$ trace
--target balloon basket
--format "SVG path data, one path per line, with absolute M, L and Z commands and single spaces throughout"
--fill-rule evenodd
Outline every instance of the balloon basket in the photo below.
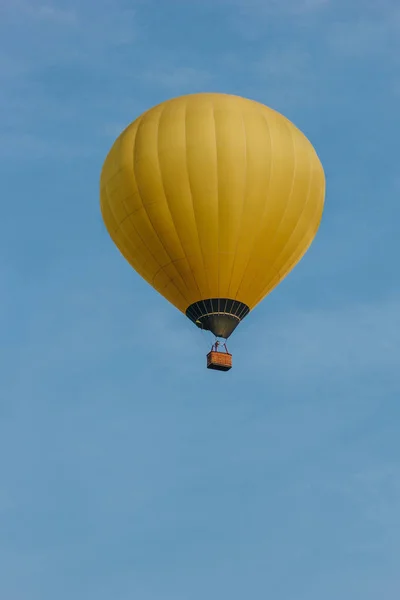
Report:
M 232 354 L 229 353 L 227 349 L 226 344 L 223 344 L 225 351 L 219 351 L 220 342 L 216 342 L 212 347 L 211 351 L 207 355 L 207 368 L 212 370 L 227 371 L 232 368 Z

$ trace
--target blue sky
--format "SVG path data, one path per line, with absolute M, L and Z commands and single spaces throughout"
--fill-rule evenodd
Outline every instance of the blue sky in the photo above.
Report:
M 399 172 L 400 10 L 397 0 L 299 0 L 81 1 L 2 0 L 0 7 L 1 303 L 0 458 L 0 596 L 6 600 L 198 600 L 206 598 L 303 600 L 398 599 L 400 590 L 400 444 L 398 435 L 400 384 Z M 98 195 L 99 174 L 104 157 L 117 134 L 142 111 L 171 96 L 202 90 L 236 93 L 259 100 L 284 113 L 311 138 L 327 171 L 327 199 L 323 221 L 314 245 L 295 271 L 245 320 L 230 341 L 235 367 L 229 374 L 209 372 L 204 366 L 209 339 L 138 278 L 114 248 L 101 222 Z

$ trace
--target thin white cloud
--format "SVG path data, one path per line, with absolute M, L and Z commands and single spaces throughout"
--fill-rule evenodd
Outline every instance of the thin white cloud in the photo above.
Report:
M 49 3 L 44 4 L 33 0 L 28 2 L 25 0 L 4 0 L 0 6 L 0 12 L 10 17 L 16 17 L 19 19 L 29 19 L 30 21 L 47 22 L 54 24 L 65 25 L 75 25 L 78 20 L 78 13 L 73 9 L 64 9 Z
M 397 60 L 400 43 L 400 10 L 398 6 L 391 4 L 387 5 L 378 3 L 373 10 L 366 10 L 364 14 L 359 14 L 354 18 L 346 18 L 346 12 L 342 21 L 331 24 L 327 38 L 331 48 L 340 56 L 356 58 L 368 58 L 372 56 L 388 55 L 392 59 Z
M 271 50 L 258 62 L 256 66 L 259 73 L 270 77 L 303 79 L 309 75 L 309 66 L 310 54 L 299 48 L 286 48 L 283 50 Z
M 12 131 L 8 132 L 1 132 L 0 141 L 0 158 L 5 161 L 10 160 L 24 160 L 28 159 L 33 162 L 40 161 L 44 159 L 73 159 L 86 158 L 92 156 L 96 151 L 96 144 L 94 140 L 92 144 L 88 143 L 84 144 L 79 143 L 67 142 L 52 138 L 45 138 L 39 135 L 25 132 Z
M 229 76 L 230 80 L 235 81 L 236 76 L 247 79 L 247 95 L 255 98 L 284 113 L 289 116 L 291 112 L 305 106 L 317 103 L 319 96 L 315 92 L 317 81 L 317 76 L 313 69 L 312 58 L 309 52 L 300 46 L 288 46 L 284 48 L 278 47 L 265 50 L 254 60 L 250 62 L 239 55 L 230 54 L 225 56 L 221 59 L 221 66 Z M 234 93 L 241 93 L 238 89 Z
M 22 285 L 25 295 L 32 298 L 31 310 L 26 320 L 24 333 L 15 355 L 13 348 L 7 348 L 8 358 L 14 361 L 14 372 L 8 373 L 12 380 L 7 393 L 14 394 L 22 386 L 36 385 L 43 378 L 56 376 L 67 368 L 81 372 L 114 357 L 128 355 L 134 358 L 139 352 L 144 360 L 146 356 L 164 372 L 179 373 L 181 357 L 185 356 L 185 370 L 181 374 L 183 378 L 188 377 L 193 369 L 204 363 L 204 340 L 197 328 L 155 292 L 151 292 L 149 286 L 139 278 L 114 250 L 114 260 L 103 260 L 100 264 L 84 256 L 77 258 L 79 266 L 79 280 L 74 276 L 76 263 L 72 260 L 57 265 L 57 272 L 42 280 L 40 276 L 32 284 L 24 283 L 12 268 L 4 269 L 2 291 L 3 303 L 0 312 L 0 325 L 7 321 L 7 310 L 16 286 Z M 119 269 L 127 268 L 135 283 L 135 290 L 126 291 L 123 277 L 115 276 L 115 259 Z M 112 243 L 104 230 L 104 243 L 109 252 L 113 253 Z M 94 203 L 94 216 L 101 224 L 100 209 Z M 18 382 L 18 369 L 24 369 L 24 381 Z M 149 300 L 143 302 L 144 293 L 149 293 Z M 6 396 L 6 386 L 3 378 L 3 391 Z M 59 273 L 63 283 L 60 289 Z M 6 348 L 0 348 L 1 356 Z
M 118 137 L 121 133 L 126 127 L 128 123 L 114 123 L 110 122 L 105 124 L 104 125 L 102 129 L 103 135 L 108 138 L 112 138 L 112 140 L 113 140 Z
M 25 76 L 29 71 L 26 64 L 26 61 L 10 56 L 5 53 L 0 54 L 0 81 L 11 80 L 20 77 Z
M 358 540 L 354 539 L 346 550 L 349 555 L 360 554 L 379 554 L 386 549 L 391 548 L 394 553 L 398 554 L 400 547 L 400 518 L 398 508 L 400 501 L 400 464 L 393 455 L 392 460 L 388 461 L 381 458 L 370 458 L 366 461 L 361 457 L 352 457 L 353 464 L 347 467 L 340 473 L 340 477 L 330 475 L 330 478 L 321 478 L 318 482 L 319 493 L 323 493 L 338 498 L 340 502 L 355 507 L 359 521 L 363 526 L 364 535 L 360 535 Z M 310 487 L 314 487 L 311 482 Z
M 55 156 L 66 157 L 88 155 L 91 136 L 87 134 L 88 144 L 72 143 L 57 138 L 62 127 L 76 123 L 82 111 L 85 95 L 91 94 L 96 105 L 96 110 L 101 111 L 112 93 L 108 88 L 99 96 L 98 90 L 110 76 L 123 68 L 116 54 L 136 41 L 137 37 L 136 15 L 135 11 L 104 1 L 98 3 L 95 8 L 87 1 L 67 9 L 58 7 L 54 2 L 8 0 L 0 5 L 0 30 L 8 50 L 0 56 L 0 125 L 1 129 L 0 152 L 3 159 Z M 44 139 L 41 132 L 47 127 L 55 141 Z M 17 37 L 13 32 L 25 31 L 23 43 L 17 42 Z
M 54 6 L 48 5 L 40 5 L 35 12 L 31 7 L 31 15 L 39 20 L 49 22 L 54 24 L 73 25 L 78 24 L 78 17 L 77 13 L 73 10 L 66 10 L 58 8 Z
M 326 7 L 330 4 L 330 0 L 221 0 L 222 4 L 227 4 L 251 14 L 256 18 L 260 16 L 264 16 L 274 14 L 278 14 L 295 15 L 311 13 L 322 9 Z
M 178 90 L 178 94 L 182 90 L 202 90 L 204 86 L 211 82 L 212 78 L 210 73 L 202 69 L 198 69 L 191 67 L 174 67 L 166 66 L 165 68 L 158 70 L 151 70 L 144 74 L 144 79 L 149 83 L 162 87 Z
M 331 5 L 330 0 L 220 0 L 222 6 L 227 6 L 227 10 L 226 15 L 235 30 L 246 40 L 264 39 L 265 35 L 265 26 L 270 24 L 272 19 L 283 20 L 287 25 L 299 22 L 304 23 L 312 22 L 324 15 L 324 11 Z
M 264 89 L 268 91 L 269 102 L 281 107 L 281 109 L 286 111 L 289 109 L 289 105 L 298 107 L 315 101 L 315 95 L 312 93 L 315 88 L 315 75 L 313 72 L 310 54 L 300 47 L 289 47 L 279 50 L 273 49 L 265 54 L 262 58 L 251 66 L 252 71 L 257 78 L 257 82 L 260 90 Z
M 400 298 L 394 297 L 370 303 L 366 302 L 337 308 L 298 310 L 274 316 L 274 320 L 260 322 L 259 316 L 257 325 L 249 326 L 248 334 L 257 335 L 258 340 L 255 353 L 243 368 L 251 368 L 262 376 L 267 372 L 275 379 L 282 378 L 283 383 L 295 386 L 304 381 L 319 381 L 324 378 L 330 382 L 334 381 L 338 384 L 350 381 L 354 378 L 359 379 L 360 375 L 382 377 L 386 377 L 388 385 L 396 385 L 400 389 L 398 374 L 400 362 Z

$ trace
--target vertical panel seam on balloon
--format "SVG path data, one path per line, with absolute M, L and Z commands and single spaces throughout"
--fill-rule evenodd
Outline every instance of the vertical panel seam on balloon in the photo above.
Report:
M 158 170 L 159 172 L 161 185 L 168 210 L 170 217 L 172 223 L 178 240 L 185 259 L 188 265 L 193 278 L 195 284 L 200 294 L 200 290 L 196 280 L 190 263 L 188 259 L 178 231 L 178 229 L 174 220 L 171 209 L 169 204 L 163 179 L 163 175 L 160 161 L 159 156 L 159 138 L 160 126 L 163 114 L 165 111 L 166 105 L 164 104 L 159 114 L 159 117 L 157 133 L 157 151 L 156 153 Z M 182 274 L 179 269 L 175 267 L 182 279 L 184 283 L 186 288 L 190 295 L 190 291 L 186 283 Z M 176 262 L 171 259 L 171 264 Z
M 240 226 L 237 239 L 236 241 L 236 245 L 232 267 L 229 285 L 228 286 L 228 294 L 230 293 L 235 266 L 237 258 L 237 254 L 240 240 L 243 229 L 243 217 L 245 210 L 246 199 L 247 183 L 247 171 L 248 167 L 247 156 L 248 149 L 247 148 L 247 133 L 244 115 L 242 111 L 241 113 L 243 130 L 244 136 L 244 152 L 245 170 L 243 190 L 242 206 L 241 213 Z
M 140 208 L 136 208 L 132 211 L 126 214 L 126 216 L 119 222 L 115 231 L 116 232 L 120 229 L 121 225 L 132 216 L 136 214 L 138 212 L 142 210 L 144 210 L 143 206 L 138 207 Z
M 312 170 L 312 165 L 310 160 L 309 168 L 310 166 L 308 189 L 306 199 L 304 203 L 298 219 L 296 224 L 285 243 L 283 247 L 278 254 L 271 265 L 271 271 L 273 271 L 274 267 L 277 263 L 280 257 L 288 246 L 301 221 L 303 215 L 310 199 L 311 195 L 311 189 L 313 177 Z M 276 271 L 279 282 L 282 278 L 281 273 L 284 269 L 280 269 Z M 296 252 L 292 252 L 290 259 L 291 259 Z M 308 152 L 310 158 L 311 154 L 312 153 Z M 268 283 L 265 289 L 268 289 Z M 305 238 L 302 236 L 301 241 Z M 288 264 L 288 260 L 287 262 L 284 264 Z
M 123 237 L 127 240 L 127 239 L 122 228 L 121 229 L 121 224 L 125 222 L 130 216 L 137 211 L 132 211 L 132 213 L 128 215 L 118 223 L 118 221 L 115 217 L 115 214 L 112 208 L 112 204 L 109 199 L 108 194 L 106 188 L 106 195 L 108 199 L 108 205 L 112 214 L 113 214 L 115 221 L 118 225 L 114 232 L 114 236 L 118 231 L 121 231 Z M 132 225 L 138 237 L 141 241 L 143 245 L 147 250 L 154 260 L 157 265 L 161 266 L 151 250 L 146 243 L 142 237 L 139 233 L 133 221 L 132 220 Z M 136 139 L 137 129 L 136 128 L 135 137 L 135 141 Z M 139 198 L 141 199 L 139 192 Z M 134 173 L 134 167 L 133 170 Z
M 212 114 L 214 129 L 215 148 L 216 156 L 216 177 L 217 183 L 216 187 L 217 195 L 217 250 L 217 270 L 218 292 L 217 296 L 220 297 L 220 216 L 219 212 L 220 208 L 219 187 L 219 181 L 218 158 L 218 147 L 217 132 L 215 112 L 215 107 L 213 103 L 212 108 Z
M 135 178 L 139 197 L 142 203 L 143 209 L 154 232 L 165 252 L 171 262 L 171 258 L 154 227 L 142 198 L 139 187 L 139 183 L 136 176 L 135 163 L 135 151 L 137 138 L 137 134 L 140 126 L 140 122 L 139 121 L 135 136 L 132 155 L 133 174 Z M 162 267 L 140 235 L 137 230 L 133 221 L 132 222 L 133 226 L 139 237 L 142 241 L 144 245 L 148 250 L 153 257 L 156 263 L 161 267 Z M 170 281 L 178 292 L 184 299 L 187 303 L 187 298 L 182 293 L 176 285 L 173 279 L 164 271 L 165 275 Z M 152 279 L 153 283 L 154 283 L 154 278 Z
M 122 228 L 118 228 L 114 233 L 114 235 L 119 232 L 122 237 L 125 241 L 125 246 L 129 253 L 131 260 L 135 257 L 131 246 L 129 237 L 127 236 Z M 137 230 L 133 222 L 132 223 L 133 229 L 142 243 L 144 248 L 148 251 L 149 255 L 152 257 L 156 264 L 160 265 L 159 264 L 156 258 L 147 245 Z M 151 283 L 152 277 L 145 275 L 140 275 Z M 144 273 L 146 269 L 141 268 L 142 272 Z M 131 261 L 127 258 L 128 262 Z M 133 268 L 136 270 L 136 267 Z
M 121 233 L 124 240 L 126 249 L 130 252 L 128 253 L 131 254 L 131 250 L 129 241 L 121 228 L 120 230 L 120 223 L 125 221 L 127 217 L 125 216 L 119 223 L 117 218 L 113 209 L 113 202 L 110 201 L 109 192 L 108 194 L 107 183 L 104 186 L 104 191 L 106 198 L 108 207 L 112 215 L 117 226 L 113 233 L 114 237 L 117 232 L 121 230 Z M 118 169 L 114 174 L 114 176 L 118 174 L 121 169 Z M 125 259 L 125 255 L 124 256 Z
M 268 121 L 264 113 L 262 113 L 262 117 L 265 122 L 269 136 L 270 142 L 270 168 L 268 186 L 266 190 L 266 201 L 262 217 L 260 220 L 258 229 L 257 234 L 254 235 L 251 249 L 249 253 L 249 257 L 245 267 L 235 295 L 235 299 L 238 299 L 239 292 L 245 278 L 247 270 L 253 258 L 256 243 L 261 233 L 264 221 L 265 215 L 269 202 L 269 192 L 270 190 L 273 171 L 273 140 Z
M 292 148 L 294 161 L 294 165 L 290 190 L 286 200 L 286 204 L 284 209 L 280 220 L 275 230 L 275 234 L 271 237 L 271 247 L 273 247 L 273 242 L 277 239 L 279 231 L 281 228 L 284 222 L 293 193 L 297 166 L 297 160 L 295 148 L 294 139 L 292 133 L 291 127 L 284 121 L 286 127 L 289 132 L 290 137 L 292 144 Z M 249 285 L 249 290 L 251 290 L 254 282 L 258 275 L 258 270 L 252 279 Z M 276 262 L 274 261 L 271 266 Z
M 124 243 L 125 250 L 127 250 L 129 255 L 132 256 L 131 248 L 129 247 L 128 240 L 125 235 L 123 230 L 118 227 L 113 233 L 112 238 L 118 250 L 122 256 L 126 259 L 128 263 L 130 263 L 129 259 L 122 251 L 119 247 L 119 245 L 116 241 L 116 234 L 120 229 Z M 114 218 L 115 222 L 119 222 L 115 218 L 115 214 L 112 208 L 112 203 L 110 201 L 107 189 L 107 184 L 104 187 L 104 193 L 106 197 L 106 201 L 111 214 Z M 145 280 L 149 281 L 151 278 L 141 275 Z M 139 234 L 138 235 L 140 238 Z
M 208 289 L 210 290 L 210 285 L 207 273 L 205 267 L 205 260 L 201 243 L 199 230 L 196 217 L 196 213 L 194 203 L 194 198 L 192 186 L 191 182 L 190 173 L 187 157 L 187 154 L 186 157 L 185 163 L 190 195 L 193 213 L 194 222 L 196 230 L 199 248 L 199 250 L 203 265 L 203 269 Z M 185 136 L 185 147 L 187 152 L 188 143 L 187 136 L 187 101 L 185 104 L 185 116 L 184 120 Z
M 316 229 L 315 230 L 310 240 L 307 244 L 303 252 L 297 257 L 293 260 L 294 253 L 291 254 L 290 261 L 285 262 L 285 265 L 289 264 L 289 267 L 287 267 L 283 270 L 288 274 L 300 261 L 305 255 L 309 249 L 314 240 L 316 234 L 319 228 L 320 221 L 317 226 L 312 229 Z M 278 271 L 278 275 L 271 283 L 266 289 L 266 291 L 261 294 L 257 300 L 257 304 L 262 301 L 263 298 L 279 284 L 282 279 Z M 306 233 L 310 232 L 308 228 Z M 306 234 L 302 239 L 306 238 Z
M 276 277 L 272 280 L 270 284 L 263 293 L 258 296 L 256 301 L 255 306 L 261 302 L 265 298 L 267 294 L 271 293 L 275 287 L 281 283 L 282 279 L 278 273 Z M 297 258 L 293 262 L 290 267 L 291 271 L 300 261 L 304 256 L 310 247 L 314 239 L 311 239 L 304 250 L 304 252 Z
M 290 258 L 290 262 L 284 263 L 286 264 L 284 265 L 289 264 L 289 268 L 282 269 L 282 271 L 285 271 L 292 270 L 297 263 L 303 258 L 313 242 L 317 232 L 319 228 L 319 221 L 317 225 L 313 227 L 313 232 L 311 238 L 309 242 L 306 246 L 304 250 L 299 256 L 294 259 L 292 257 L 296 255 L 293 252 Z M 309 234 L 310 228 L 307 228 L 307 233 L 303 236 L 302 241 Z M 319 206 L 318 209 L 319 211 Z M 322 212 L 321 215 L 322 217 Z
M 303 215 L 305 211 L 310 200 L 311 196 L 313 177 L 312 154 L 313 153 L 309 152 L 310 162 L 310 167 L 309 182 L 306 200 L 304 204 L 298 220 L 296 224 L 284 246 L 274 262 L 275 265 L 278 260 L 288 246 L 301 221 Z M 290 256 L 288 261 L 285 262 L 284 267 L 278 271 L 278 275 L 281 276 L 281 273 L 285 271 L 285 265 L 290 264 L 296 252 L 295 250 Z M 304 238 L 308 233 L 308 227 L 304 235 L 301 239 L 301 243 L 304 239 Z
M 170 261 L 166 266 L 172 263 L 172 260 L 170 255 L 156 230 L 147 210 L 147 208 L 144 202 L 140 192 L 138 179 L 136 175 L 135 164 L 135 152 L 137 136 L 138 131 L 140 126 L 140 122 L 139 122 L 135 136 L 132 158 L 133 158 L 133 171 L 137 186 L 138 190 L 138 194 L 141 201 L 143 209 L 145 213 L 153 231 L 160 244 L 164 250 Z M 166 271 L 164 271 L 166 276 L 185 300 L 187 303 L 187 299 L 177 287 L 174 281 Z M 182 278 L 178 270 L 176 269 L 178 276 L 182 279 Z M 154 276 L 153 278 L 153 284 L 154 282 Z

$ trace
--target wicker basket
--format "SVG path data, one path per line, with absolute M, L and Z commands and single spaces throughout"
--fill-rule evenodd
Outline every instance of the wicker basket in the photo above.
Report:
M 226 371 L 230 370 L 232 367 L 232 355 L 227 352 L 220 352 L 211 350 L 207 355 L 207 368 L 215 370 Z

